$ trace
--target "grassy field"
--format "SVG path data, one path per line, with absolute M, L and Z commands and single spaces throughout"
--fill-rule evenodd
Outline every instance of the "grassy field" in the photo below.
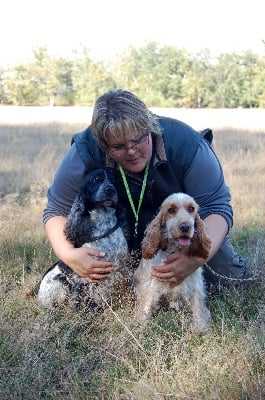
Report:
M 229 112 L 223 126 L 216 124 L 214 132 L 214 146 L 222 162 L 227 183 L 231 188 L 235 218 L 231 235 L 234 245 L 248 261 L 254 279 L 246 283 L 230 287 L 208 301 L 213 320 L 209 333 L 203 336 L 193 335 L 189 329 L 189 315 L 181 311 L 160 312 L 144 330 L 134 324 L 132 303 L 128 299 L 120 310 L 110 309 L 96 316 L 64 310 L 50 311 L 44 310 L 27 295 L 54 259 L 42 225 L 42 214 L 45 203 L 45 194 L 60 160 L 69 145 L 72 134 L 86 127 L 86 120 L 79 118 L 72 121 L 70 110 L 65 110 L 60 117 L 44 118 L 30 114 L 29 120 L 21 120 L 8 109 L 8 113 L 0 121 L 0 259 L 1 275 L 0 308 L 1 314 L 0 337 L 0 399 L 47 400 L 115 400 L 261 400 L 265 398 L 265 249 L 265 124 L 246 129 L 241 117 L 236 126 L 234 113 L 230 111 L 232 124 L 229 128 Z M 202 126 L 192 125 L 199 129 L 210 125 Z M 206 110 L 202 111 L 207 122 Z

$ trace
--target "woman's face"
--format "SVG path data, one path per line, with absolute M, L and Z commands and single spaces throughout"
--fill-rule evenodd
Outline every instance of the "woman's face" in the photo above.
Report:
M 125 127 L 124 131 L 125 133 L 123 137 L 119 138 L 115 137 L 110 131 L 106 131 L 107 150 L 111 158 L 116 162 L 122 167 L 128 171 L 136 173 L 143 171 L 147 164 L 150 160 L 152 155 L 152 138 L 150 133 L 141 135 L 141 134 L 135 132 L 135 130 L 131 128 Z

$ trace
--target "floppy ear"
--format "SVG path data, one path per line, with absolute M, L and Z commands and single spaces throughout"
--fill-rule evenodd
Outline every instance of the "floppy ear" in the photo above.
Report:
M 189 247 L 187 255 L 191 257 L 196 257 L 200 258 L 207 259 L 211 246 L 211 242 L 208 236 L 207 235 L 205 225 L 203 221 L 201 219 L 198 214 L 196 214 L 195 221 L 195 232 L 193 237 L 192 240 L 191 246 Z
M 142 242 L 142 254 L 143 258 L 148 259 L 152 259 L 156 255 L 158 251 L 166 246 L 166 240 L 163 236 L 163 229 L 165 226 L 165 222 L 162 210 L 160 211 L 147 227 L 144 238 Z
M 85 216 L 89 215 L 89 212 L 93 210 L 95 208 L 95 204 L 90 200 L 91 195 L 90 192 L 89 184 L 88 183 L 82 187 L 81 188 L 79 194 L 79 201 L 82 208 L 82 211 Z
M 91 233 L 91 221 L 89 213 L 87 213 L 86 207 L 83 200 L 81 193 L 78 193 L 71 208 L 69 215 L 68 215 L 66 223 L 64 227 L 64 234 L 67 239 L 73 243 L 75 247 L 79 247 L 85 242 L 85 238 L 88 238 Z

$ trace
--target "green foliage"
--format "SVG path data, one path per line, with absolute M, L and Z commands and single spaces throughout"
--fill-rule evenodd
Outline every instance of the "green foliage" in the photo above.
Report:
M 264 72 L 265 58 L 259 56 L 248 50 L 240 54 L 235 52 L 223 54 L 216 58 L 212 57 L 208 48 L 194 55 L 189 54 L 183 49 L 178 49 L 172 46 L 162 46 L 152 41 L 139 48 L 130 46 L 114 61 L 109 63 L 97 62 L 92 59 L 87 48 L 83 46 L 73 52 L 72 58 L 53 57 L 49 55 L 47 47 L 40 47 L 33 50 L 33 59 L 23 64 L 18 64 L 6 69 L 0 68 L 0 103 L 16 105 L 61 105 L 92 106 L 98 96 L 110 88 L 123 87 L 134 92 L 140 97 L 151 107 L 183 107 L 190 108 L 209 107 L 213 108 L 264 107 L 265 101 L 265 85 Z
M 83 54 L 77 55 L 72 64 L 72 76 L 75 94 L 75 105 L 92 105 L 95 101 L 98 96 L 103 92 L 107 90 L 111 87 L 115 87 L 115 82 L 111 75 L 102 64 L 93 62 L 85 50 L 83 50 Z

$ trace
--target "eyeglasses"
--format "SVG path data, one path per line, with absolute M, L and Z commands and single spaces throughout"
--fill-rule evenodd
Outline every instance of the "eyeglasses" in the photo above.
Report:
M 143 135 L 138 138 L 129 141 L 133 143 L 134 144 L 129 147 L 126 147 L 126 146 L 122 144 L 112 145 L 109 146 L 108 151 L 112 154 L 119 157 L 120 156 L 124 155 L 126 152 L 126 151 L 133 150 L 135 151 L 143 149 L 146 144 L 149 144 L 149 133 Z

